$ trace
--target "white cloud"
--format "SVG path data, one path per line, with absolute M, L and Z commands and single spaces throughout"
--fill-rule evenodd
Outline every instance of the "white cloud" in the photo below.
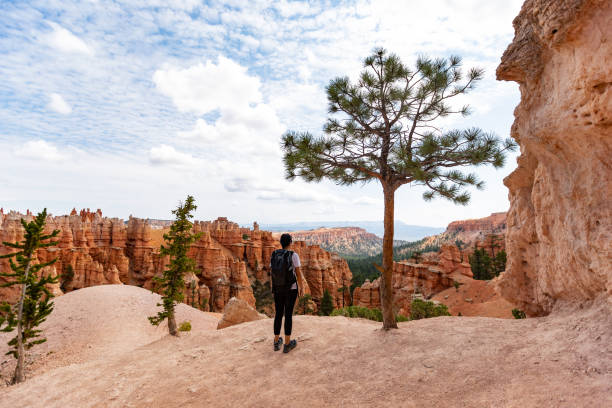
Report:
M 0 76 L 7 91 L 6 109 L 0 111 L 0 161 L 21 174 L 10 177 L 15 186 L 2 187 L 3 199 L 16 196 L 24 203 L 41 202 L 31 184 L 41 169 L 47 177 L 36 187 L 45 191 L 44 200 L 66 201 L 68 211 L 79 200 L 88 200 L 88 206 L 115 208 L 116 214 L 164 217 L 184 193 L 199 193 L 205 203 L 198 209 L 209 219 L 224 215 L 236 220 L 370 219 L 381 219 L 378 185 L 339 187 L 330 182 L 307 185 L 300 180 L 284 181 L 279 141 L 286 128 L 318 134 L 328 114 L 325 86 L 333 77 L 346 75 L 356 81 L 363 59 L 375 45 L 383 45 L 411 66 L 418 52 L 442 57 L 454 52 L 464 56 L 465 66 L 485 66 L 489 75 L 467 100 L 476 112 L 465 122 L 452 123 L 453 127 L 478 126 L 507 136 L 518 96 L 516 84 L 494 84 L 493 75 L 501 53 L 512 38 L 512 21 L 523 0 L 509 0 L 501 5 L 487 0 L 412 2 L 361 0 L 320 4 L 313 2 L 246 0 L 208 0 L 157 0 L 143 8 L 141 0 L 89 3 L 67 0 L 8 7 L 0 16 L 0 46 Z M 475 193 L 470 207 L 458 207 L 441 200 L 426 203 L 406 185 L 397 195 L 396 213 L 413 222 L 439 224 L 464 217 L 466 208 L 483 216 L 498 208 L 495 200 L 508 203 L 501 179 L 515 164 L 511 159 L 507 171 L 485 175 L 487 190 Z M 60 92 L 74 109 L 67 117 L 37 108 L 53 92 Z M 23 140 L 49 140 L 46 146 L 15 149 Z M 29 156 L 47 157 L 70 156 L 68 161 L 24 160 Z M 68 144 L 78 144 L 83 150 L 78 152 Z M 36 27 L 43 27 L 44 34 L 35 34 Z M 94 175 L 98 183 L 86 183 Z M 230 203 L 238 201 L 240 205 L 232 209 Z M 500 92 L 503 85 L 512 92 Z
M 369 206 L 382 204 L 382 200 L 381 198 L 377 199 L 372 197 L 367 196 L 363 196 L 357 198 L 352 201 L 352 204 L 359 205 Z
M 54 48 L 62 52 L 69 53 L 76 53 L 88 55 L 93 55 L 93 50 L 82 40 L 66 29 L 53 22 L 47 22 L 52 27 L 53 31 L 44 37 L 45 42 Z
M 66 157 L 66 156 L 60 153 L 56 146 L 43 140 L 27 141 L 23 146 L 19 146 L 14 150 L 14 154 L 18 157 L 29 159 L 51 161 L 59 161 Z
M 207 60 L 206 64 L 200 63 L 185 69 L 173 67 L 157 70 L 153 76 L 153 80 L 161 93 L 170 97 L 177 108 L 183 112 L 193 112 L 201 115 L 217 109 L 240 108 L 247 107 L 251 104 L 260 102 L 262 98 L 260 91 L 260 81 L 258 77 L 248 75 L 247 69 L 227 58 L 220 56 L 217 64 Z
M 161 145 L 156 147 L 151 148 L 149 154 L 149 162 L 155 165 L 177 165 L 182 166 L 193 165 L 198 161 L 189 154 L 178 152 L 174 147 L 166 145 Z
M 64 115 L 71 114 L 72 110 L 71 106 L 67 103 L 61 95 L 53 92 L 50 96 L 50 100 L 48 104 L 48 108 L 54 111 Z
M 326 203 L 338 201 L 333 195 L 317 191 L 312 189 L 292 188 L 289 187 L 280 192 L 268 191 L 261 191 L 256 194 L 256 198 L 262 200 L 274 200 L 294 202 L 321 202 Z
M 245 68 L 224 57 L 220 57 L 217 66 L 209 61 L 205 65 L 199 64 L 183 69 L 170 68 L 165 70 L 157 70 L 153 78 L 159 90 L 166 95 L 171 97 L 178 110 L 203 114 L 214 110 L 219 116 L 213 121 L 197 118 L 193 129 L 176 132 L 183 142 L 199 142 L 219 153 L 221 157 L 230 154 L 237 160 L 248 160 L 253 156 L 280 156 L 279 141 L 285 129 L 272 106 L 261 101 L 260 82 L 259 77 L 247 75 Z

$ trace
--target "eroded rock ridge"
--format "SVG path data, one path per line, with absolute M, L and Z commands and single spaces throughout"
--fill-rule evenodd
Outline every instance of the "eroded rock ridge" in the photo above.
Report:
M 70 215 L 47 218 L 47 230 L 59 229 L 58 246 L 39 250 L 40 262 L 58 258 L 56 263 L 43 272 L 61 276 L 60 283 L 53 288 L 56 294 L 96 285 L 121 283 L 153 289 L 153 276 L 159 276 L 169 260 L 159 255 L 164 227 L 155 223 L 156 229 L 149 220 L 130 217 L 127 223 L 120 219 L 103 217 L 101 211 L 92 212 L 88 209 L 78 213 L 74 209 Z M 189 255 L 195 259 L 198 270 L 197 274 L 185 277 L 185 302 L 205 310 L 222 311 L 230 298 L 235 297 L 254 307 L 255 299 L 251 285 L 256 281 L 269 282 L 270 253 L 281 246 L 270 232 L 260 230 L 256 222 L 252 228 L 243 228 L 223 217 L 213 221 L 194 221 L 194 232 L 202 232 L 202 238 L 192 245 Z M 347 264 L 343 259 L 316 246 L 307 245 L 303 242 L 295 242 L 293 249 L 300 255 L 305 282 L 301 284 L 318 304 L 326 288 L 330 292 L 337 306 L 342 304 L 342 293 L 337 290 L 343 286 L 349 286 L 352 276 Z M 6 214 L 0 210 L 0 241 L 14 242 L 23 239 L 23 229 L 19 219 L 33 220 L 33 215 L 28 211 L 25 215 L 12 211 Z M 17 288 L 0 288 L 0 299 L 14 302 L 17 297 Z M 0 269 L 8 270 L 8 260 L 0 260 Z M 12 252 L 9 248 L 0 245 L 0 254 Z M 349 295 L 344 293 L 346 303 Z
M 527 0 L 514 23 L 515 37 L 503 56 L 497 71 L 498 79 L 518 82 L 522 100 L 515 110 L 515 119 L 511 133 L 522 149 L 517 169 L 503 181 L 509 189 L 510 207 L 508 212 L 506 242 L 509 263 L 500 283 L 503 296 L 518 304 L 530 315 L 548 314 L 558 302 L 584 302 L 604 295 L 609 301 L 612 294 L 612 166 L 612 65 L 609 60 L 612 53 L 612 3 L 608 0 Z

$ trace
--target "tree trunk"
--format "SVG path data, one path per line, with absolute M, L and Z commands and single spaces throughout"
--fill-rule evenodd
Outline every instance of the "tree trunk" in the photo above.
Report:
M 383 240 L 381 282 L 380 287 L 381 306 L 383 318 L 383 329 L 387 330 L 393 328 L 397 328 L 397 324 L 395 318 L 393 308 L 393 289 L 392 284 L 393 262 L 393 248 L 394 226 L 394 190 L 383 186 L 384 196 L 384 233 Z
M 170 335 L 177 336 L 178 334 L 175 316 L 174 312 L 173 311 L 169 313 L 168 318 L 168 326 Z
M 13 382 L 14 384 L 22 382 L 25 380 L 24 369 L 24 357 L 23 334 L 23 305 L 25 298 L 27 286 L 24 282 L 18 308 L 17 337 L 17 352 L 18 356 L 17 360 L 17 364 L 13 378 Z M 25 271 L 25 282 L 27 282 L 28 277 L 30 268 L 31 259 L 28 259 Z

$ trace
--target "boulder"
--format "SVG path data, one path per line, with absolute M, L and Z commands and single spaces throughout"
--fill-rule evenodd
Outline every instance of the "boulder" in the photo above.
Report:
M 266 318 L 266 316 L 259 313 L 244 300 L 232 297 L 228 302 L 224 309 L 222 317 L 218 324 L 217 329 L 221 329 L 238 324 Z

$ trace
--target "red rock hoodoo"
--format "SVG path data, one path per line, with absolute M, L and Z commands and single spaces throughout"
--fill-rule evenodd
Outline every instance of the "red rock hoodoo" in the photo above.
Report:
M 504 54 L 497 70 L 497 79 L 517 82 L 520 86 L 521 102 L 516 108 L 512 136 L 520 144 L 521 152 L 516 170 L 504 180 L 509 189 L 510 207 L 508 214 L 506 242 L 509 263 L 500 283 L 502 294 L 533 316 L 549 313 L 557 302 L 581 302 L 604 296 L 610 300 L 612 295 L 612 170 L 609 163 L 612 153 L 612 66 L 609 59 L 612 54 L 612 2 L 605 0 L 567 0 L 559 1 L 527 0 L 514 22 L 515 38 Z
M 168 261 L 159 255 L 159 247 L 162 242 L 163 223 L 131 217 L 127 223 L 120 219 L 103 217 L 100 210 L 93 212 L 85 210 L 78 213 L 74 209 L 69 216 L 47 217 L 47 230 L 59 229 L 58 246 L 40 250 L 39 257 L 41 261 L 59 258 L 45 273 L 60 275 L 72 270 L 72 277 L 62 279 L 62 289 L 68 291 L 96 285 L 121 283 L 139 286 L 149 289 L 153 287 L 153 277 L 160 275 Z M 194 221 L 194 232 L 202 232 L 202 238 L 194 243 L 189 254 L 194 258 L 199 272 L 195 275 L 186 277 L 185 302 L 200 306 L 207 310 L 221 311 L 232 297 L 243 300 L 254 307 L 255 301 L 251 285 L 255 280 L 267 282 L 269 278 L 270 255 L 280 245 L 268 231 L 261 231 L 255 222 L 254 229 L 244 228 L 222 217 L 214 221 Z M 345 261 L 336 255 L 302 242 L 295 242 L 294 249 L 301 257 L 305 281 L 303 285 L 306 293 L 311 293 L 314 300 L 319 301 L 326 288 L 333 297 L 336 305 L 342 305 L 342 293 L 337 290 L 342 286 L 349 286 L 352 276 Z M 25 216 L 12 211 L 7 214 L 0 212 L 0 241 L 13 242 L 24 238 L 20 219 L 32 220 L 31 213 Z M 14 288 L 0 288 L 0 299 L 15 302 L 18 291 Z M 8 271 L 8 260 L 0 260 L 0 268 Z M 9 253 L 11 249 L 0 245 L 0 254 Z M 53 290 L 58 294 L 62 293 L 59 283 Z M 348 302 L 348 292 L 344 301 Z

